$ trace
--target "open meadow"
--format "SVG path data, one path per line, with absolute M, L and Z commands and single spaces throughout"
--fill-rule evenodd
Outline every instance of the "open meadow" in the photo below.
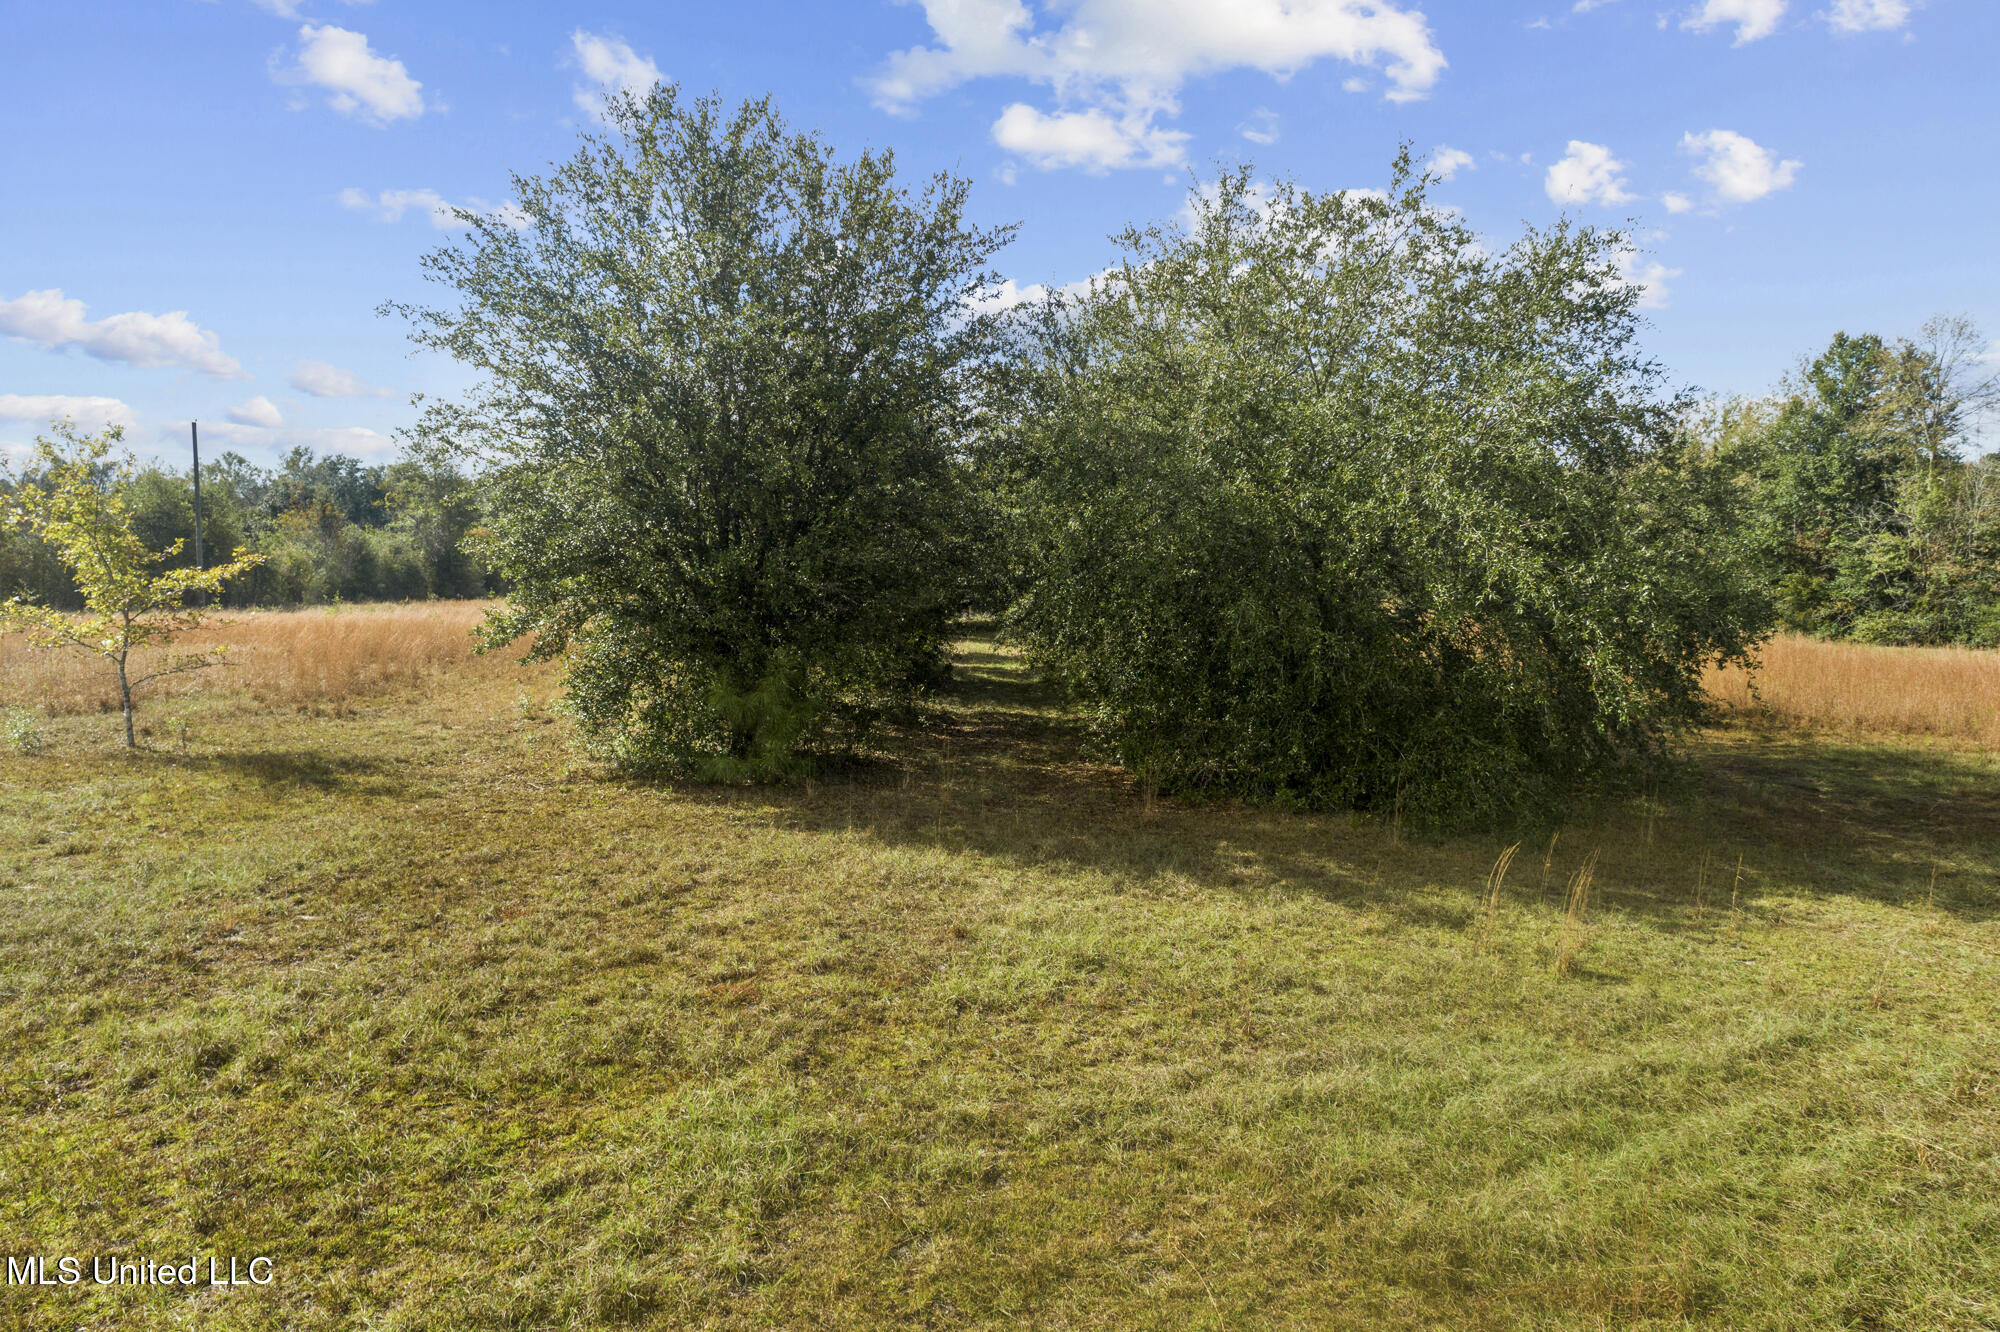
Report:
M 1007 646 L 968 626 L 950 687 L 923 723 L 883 732 L 876 749 L 792 785 L 723 788 L 625 782 L 591 768 L 568 745 L 554 668 L 469 653 L 474 604 L 235 615 L 236 662 L 143 702 L 144 748 L 122 753 L 112 695 L 83 663 L 0 642 L 0 771 L 1 1226 L 14 1254 L 272 1258 L 275 1280 L 253 1288 L 5 1287 L 0 1327 L 21 1329 L 1068 1328 L 1992 1328 L 2000 1325 L 2000 663 L 1994 655 L 1776 641 L 1754 703 L 1736 676 L 1712 683 L 1734 711 L 1694 740 L 1684 786 L 1513 834 L 1417 840 L 1376 821 L 1157 799 L 1086 752 L 1077 727 Z

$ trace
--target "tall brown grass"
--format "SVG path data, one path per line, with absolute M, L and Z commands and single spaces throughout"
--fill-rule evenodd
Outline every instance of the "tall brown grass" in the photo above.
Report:
M 1587 939 L 1589 898 L 1594 882 L 1594 872 L 1600 849 L 1593 849 L 1572 876 L 1565 895 L 1565 911 L 1554 967 L 1557 975 L 1567 975 L 1574 971 L 1577 959 Z
M 1482 942 L 1489 936 L 1498 915 L 1502 889 L 1510 864 L 1522 845 L 1518 841 L 1503 850 L 1488 873 L 1485 911 L 1481 934 Z
M 238 692 L 263 705 L 343 711 L 361 696 L 399 686 L 420 685 L 442 671 L 499 673 L 513 669 L 526 644 L 480 656 L 472 634 L 488 602 L 435 602 L 280 611 L 227 612 L 209 627 L 181 639 L 175 650 L 227 647 L 225 666 L 162 680 L 147 692 L 156 697 L 208 692 Z M 19 635 L 0 635 L 0 702 L 55 713 L 111 711 L 118 706 L 115 678 L 103 659 L 70 650 L 35 650 Z M 143 675 L 163 653 L 157 649 L 135 654 L 134 673 Z
M 490 602 L 431 602 L 281 611 L 228 612 L 204 632 L 184 638 L 181 647 L 228 646 L 227 666 L 167 679 L 150 690 L 154 696 L 236 691 L 264 705 L 342 710 L 359 698 L 386 688 L 421 684 L 441 672 L 501 674 L 513 670 L 526 645 L 478 656 L 472 633 Z M 1899 648 L 1832 642 L 1782 635 L 1765 646 L 1753 696 L 1750 675 L 1739 669 L 1710 672 L 1705 686 L 1729 711 L 1756 721 L 1832 731 L 1934 736 L 2000 746 L 2000 652 L 1965 648 Z M 37 651 L 18 635 L 0 634 L 0 703 L 71 715 L 117 708 L 115 680 L 102 660 L 72 651 Z M 143 674 L 160 653 L 139 654 L 134 674 Z
M 1786 635 L 1767 643 L 1752 695 L 1750 677 L 1740 669 L 1709 673 L 1707 690 L 1732 711 L 1752 719 L 1824 730 L 1934 736 L 2000 746 L 2000 652 L 1967 648 L 1907 648 L 1831 642 Z

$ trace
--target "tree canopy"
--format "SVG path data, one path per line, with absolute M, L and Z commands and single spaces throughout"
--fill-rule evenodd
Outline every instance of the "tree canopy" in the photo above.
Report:
M 1074 306 L 1058 298 L 1028 318 L 1026 368 L 988 446 L 1014 500 L 1021 597 L 1011 621 L 1036 660 L 1070 688 L 1116 756 L 1166 786 L 1385 810 L 1439 822 L 1505 817 L 1544 809 L 1590 777 L 1657 757 L 1665 740 L 1700 716 L 1704 664 L 1744 658 L 1761 631 L 1760 601 L 1735 550 L 1718 477 L 1690 456 L 1678 423 L 1687 403 L 1660 390 L 1661 373 L 1635 349 L 1637 292 L 1619 278 L 1622 235 L 1560 225 L 1490 254 L 1456 216 L 1434 207 L 1405 155 L 1386 194 L 1320 194 L 1231 171 L 1192 199 L 1192 222 L 1126 231 L 1123 261 Z
M 969 375 L 989 342 L 990 319 L 967 316 L 967 298 L 995 280 L 987 260 L 1010 233 L 967 223 L 965 181 L 941 174 L 914 193 L 898 184 L 889 153 L 839 160 L 819 136 L 791 132 L 765 101 L 734 110 L 663 87 L 607 107 L 608 129 L 547 175 L 515 179 L 518 209 L 504 217 L 468 213 L 466 242 L 433 252 L 425 267 L 457 303 L 397 309 L 411 319 L 416 340 L 480 372 L 477 390 L 428 414 L 426 433 L 479 455 L 490 468 L 488 556 L 514 589 L 495 636 L 535 633 L 537 654 L 566 656 L 569 704 L 598 751 L 631 766 L 724 775 L 781 771 L 831 725 L 912 699 L 941 670 L 944 632 L 966 598 L 968 488 L 957 446 Z

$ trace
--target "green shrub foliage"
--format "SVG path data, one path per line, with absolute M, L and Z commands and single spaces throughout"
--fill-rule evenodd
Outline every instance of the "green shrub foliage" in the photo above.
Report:
M 1683 401 L 1661 396 L 1658 370 L 1634 351 L 1639 293 L 1620 279 L 1621 235 L 1559 225 L 1488 254 L 1455 216 L 1429 205 L 1405 154 L 1386 196 L 1259 187 L 1238 172 L 1194 193 L 1190 223 L 1127 231 L 1123 262 L 1074 305 L 1058 298 L 1023 319 L 1024 367 L 996 409 L 987 465 L 1008 478 L 1023 583 L 1010 623 L 1037 662 L 1072 691 L 1118 759 L 1167 787 L 1390 812 L 1432 823 L 1501 820 L 1547 810 L 1582 782 L 1661 757 L 1665 743 L 1701 714 L 1703 663 L 1745 657 L 1765 619 L 1712 467 L 1682 438 Z
M 480 372 L 479 389 L 428 414 L 427 433 L 484 457 L 490 512 L 485 553 L 513 589 L 497 638 L 535 631 L 538 655 L 565 655 L 569 705 L 598 751 L 631 767 L 730 778 L 776 776 L 837 727 L 912 698 L 942 672 L 945 630 L 966 599 L 970 489 L 957 448 L 971 370 L 989 339 L 991 319 L 967 317 L 967 298 L 993 281 L 987 259 L 1009 234 L 965 222 L 966 182 L 942 175 L 916 194 L 899 186 L 888 153 L 839 161 L 818 136 L 795 134 L 761 101 L 731 113 L 661 86 L 645 99 L 618 99 L 575 157 L 544 177 L 515 179 L 519 208 L 506 216 L 466 213 L 467 241 L 429 256 L 427 272 L 458 298 L 450 308 L 395 307 L 413 320 L 416 339 Z

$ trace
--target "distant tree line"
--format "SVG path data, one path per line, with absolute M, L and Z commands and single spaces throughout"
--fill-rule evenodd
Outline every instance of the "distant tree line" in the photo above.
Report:
M 209 562 L 219 563 L 240 546 L 260 556 L 260 562 L 226 583 L 219 604 L 234 606 L 296 606 L 348 601 L 486 596 L 496 585 L 468 540 L 480 523 L 473 482 L 451 462 L 413 456 L 383 466 L 295 447 L 275 469 L 260 468 L 232 451 L 202 465 L 202 535 Z M 119 475 L 104 464 L 104 482 L 115 483 L 135 533 L 147 549 L 158 551 L 183 543 L 161 566 L 167 570 L 193 567 L 194 491 L 191 475 L 156 463 Z M 23 525 L 0 529 L 0 600 L 16 596 L 69 611 L 83 607 L 83 595 L 56 551 Z M 47 487 L 52 479 L 31 466 L 18 476 L 0 478 L 0 491 Z
M 1772 399 L 1716 406 L 1702 425 L 1715 461 L 1729 473 L 1777 625 L 1793 631 L 1881 644 L 2000 646 L 2000 456 L 1967 458 L 1976 427 L 2000 404 L 2000 384 L 1985 342 L 1966 319 L 1938 317 L 1913 341 L 1840 333 Z

